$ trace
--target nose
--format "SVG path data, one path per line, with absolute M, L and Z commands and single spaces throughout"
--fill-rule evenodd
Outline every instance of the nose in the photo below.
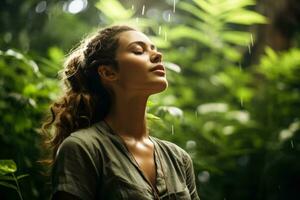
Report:
M 157 51 L 156 51 L 151 55 L 150 59 L 152 63 L 158 63 L 162 62 L 162 53 L 161 53 Z

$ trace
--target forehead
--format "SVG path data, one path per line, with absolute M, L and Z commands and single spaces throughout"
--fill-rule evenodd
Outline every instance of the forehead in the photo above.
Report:
M 119 50 L 124 49 L 131 43 L 137 41 L 142 41 L 147 44 L 152 44 L 152 43 L 148 37 L 144 34 L 142 32 L 136 31 L 127 31 L 119 34 Z

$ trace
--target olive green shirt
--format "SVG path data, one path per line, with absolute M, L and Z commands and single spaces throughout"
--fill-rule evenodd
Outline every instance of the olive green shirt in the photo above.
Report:
M 149 184 L 132 155 L 127 149 L 121 137 L 110 132 L 109 129 L 104 122 L 99 122 L 86 129 L 82 129 L 73 133 L 65 139 L 59 148 L 52 170 L 52 194 L 58 191 L 62 191 L 67 192 L 76 196 L 83 200 L 147 200 L 160 199 L 165 200 L 169 199 L 186 200 L 199 200 L 195 183 L 192 161 L 189 155 L 182 149 L 173 143 L 161 140 L 151 136 L 148 136 L 154 144 L 154 155 L 156 170 L 156 184 L 154 187 Z

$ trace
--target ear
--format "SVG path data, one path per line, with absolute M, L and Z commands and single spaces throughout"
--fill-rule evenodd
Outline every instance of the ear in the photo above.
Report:
M 102 80 L 106 82 L 107 81 L 109 82 L 117 80 L 118 76 L 117 72 L 113 69 L 113 67 L 105 65 L 102 65 L 98 67 L 98 73 Z

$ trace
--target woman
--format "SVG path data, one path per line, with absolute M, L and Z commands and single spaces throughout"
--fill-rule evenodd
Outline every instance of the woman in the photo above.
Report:
M 149 96 L 167 89 L 166 71 L 162 63 L 162 55 L 151 42 L 147 36 L 131 27 L 123 26 L 112 26 L 101 31 L 85 40 L 69 57 L 65 63 L 66 91 L 62 99 L 51 106 L 52 117 L 45 123 L 43 128 L 45 132 L 49 132 L 54 126 L 54 132 L 50 141 L 53 148 L 53 162 L 52 173 L 53 199 L 109 200 L 120 199 L 140 200 L 161 199 L 199 199 L 196 188 L 192 163 L 190 156 L 182 149 L 174 144 L 149 136 L 146 118 L 146 104 Z

